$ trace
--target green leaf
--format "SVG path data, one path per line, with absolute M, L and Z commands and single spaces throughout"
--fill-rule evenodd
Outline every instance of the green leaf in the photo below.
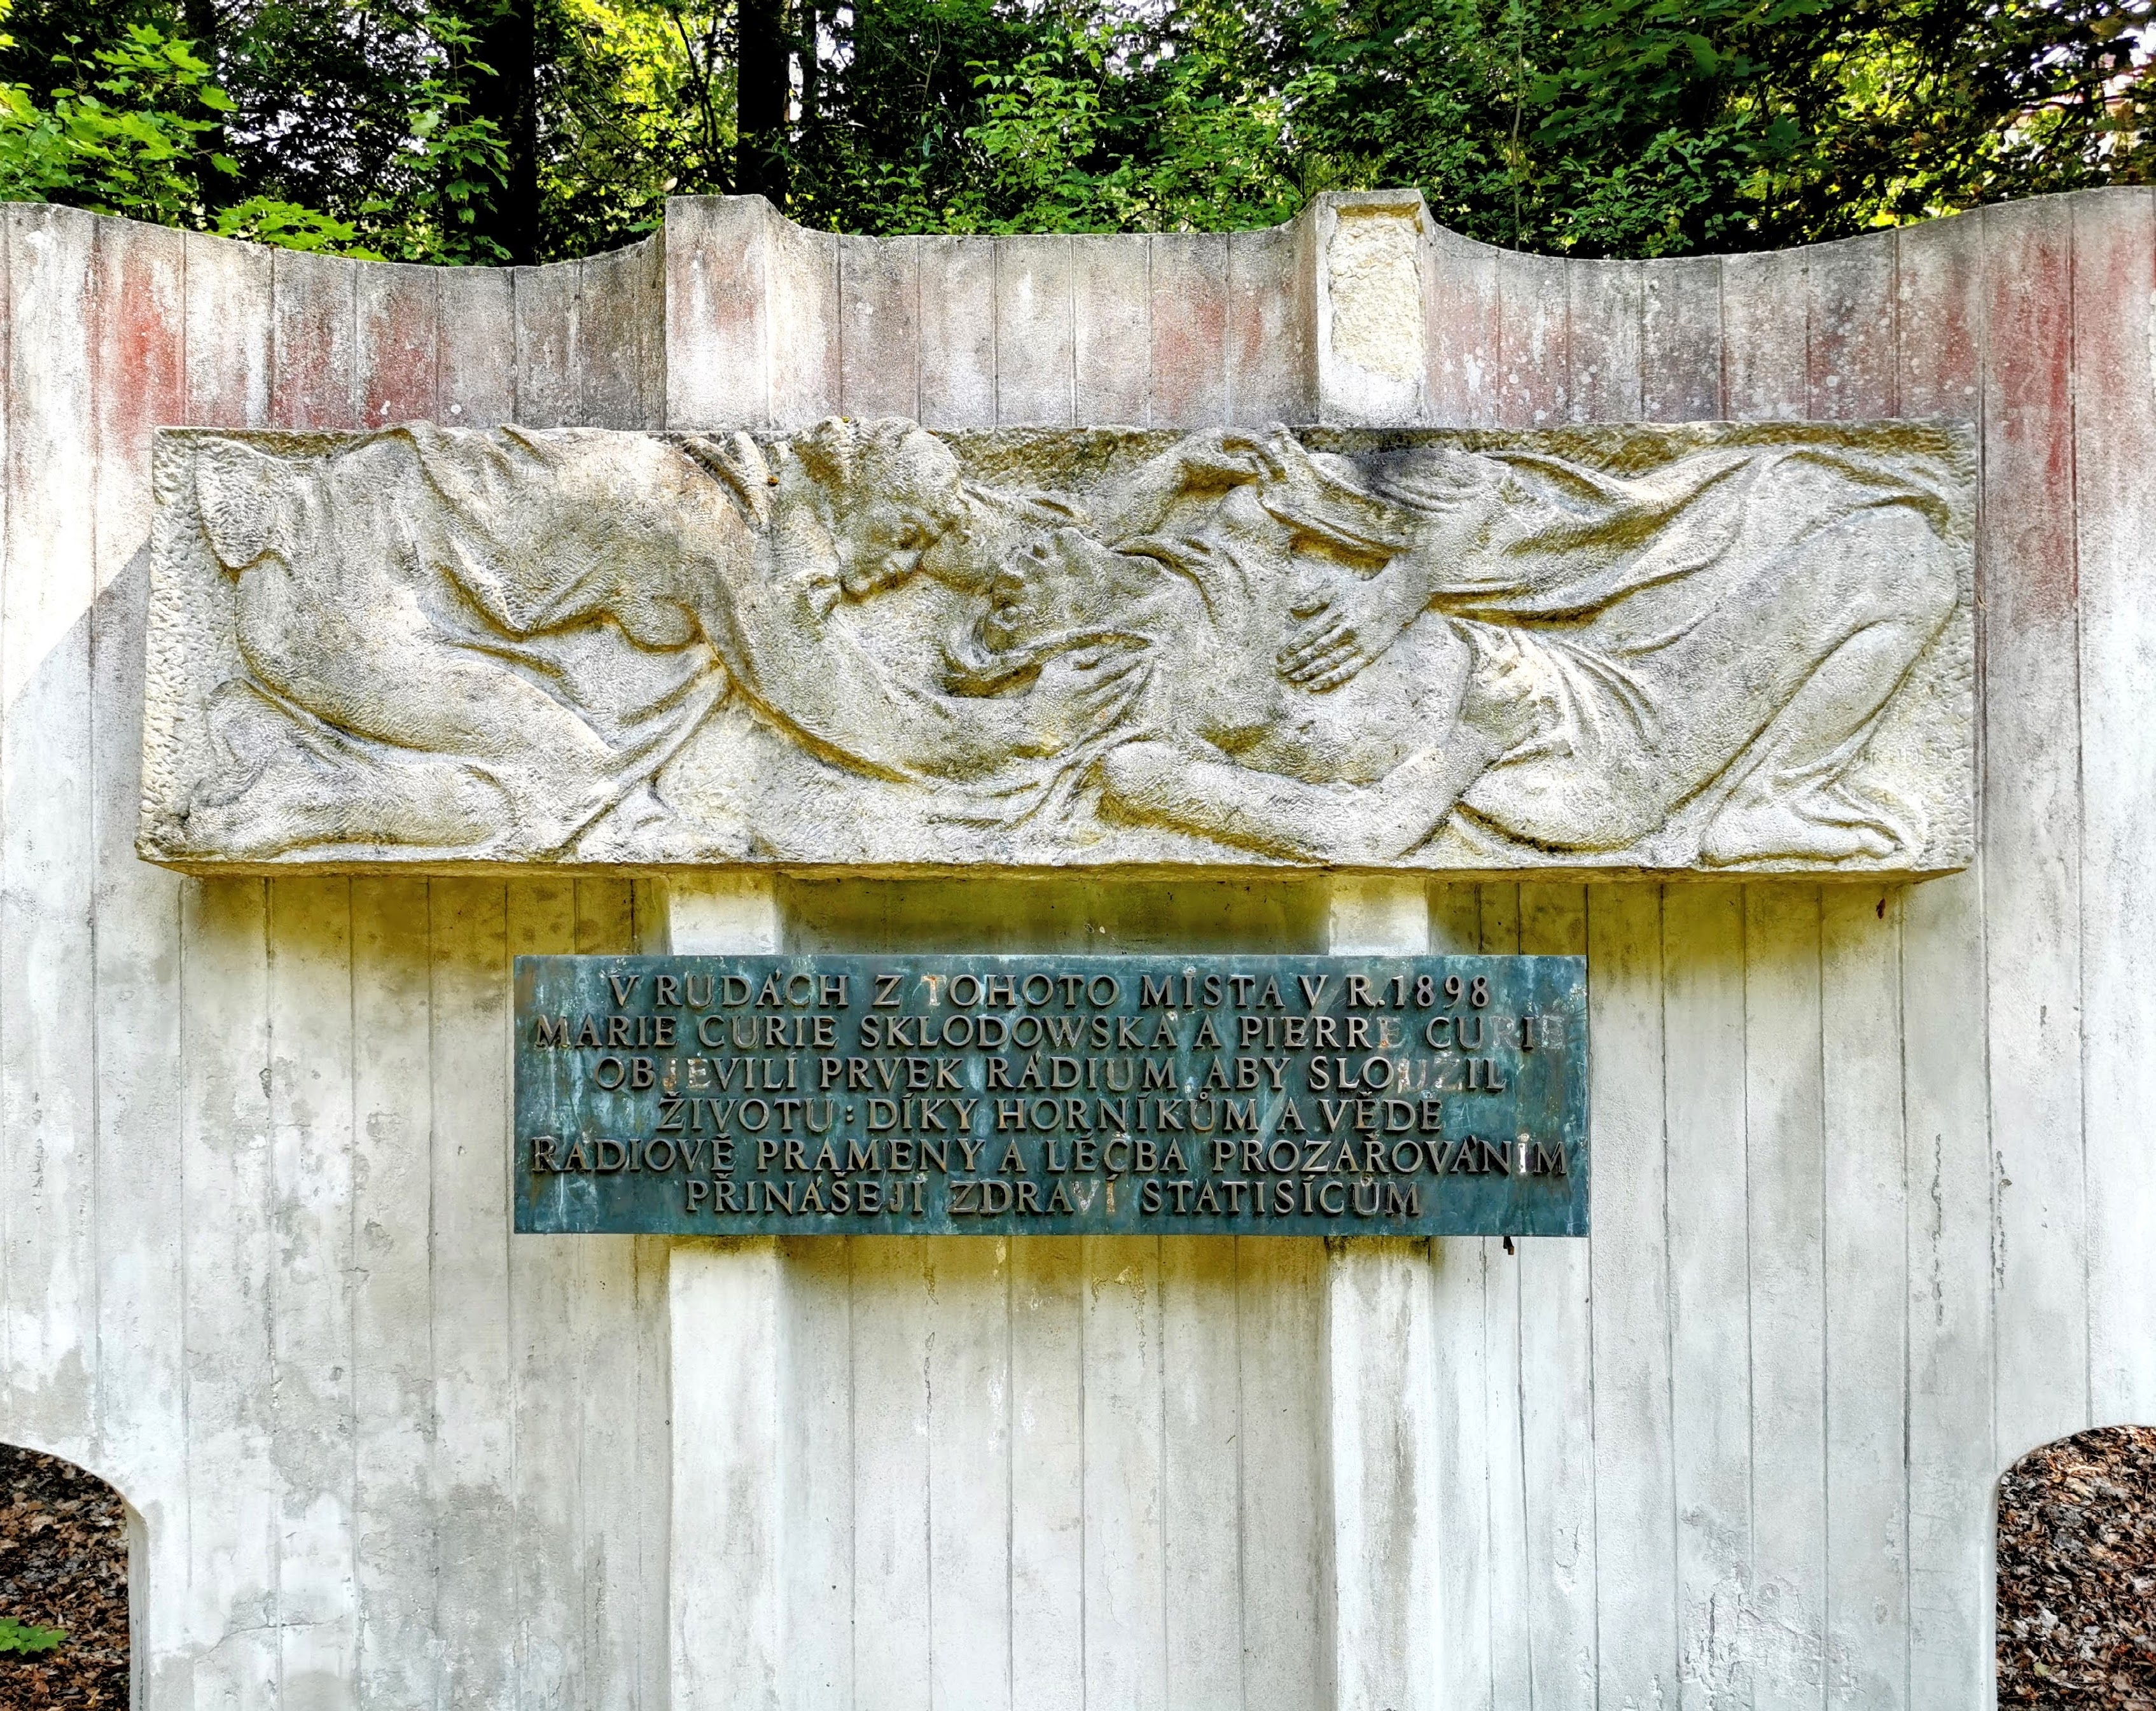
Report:
M 65 1637 L 65 1631 L 0 1617 L 0 1653 L 43 1653 L 56 1648 Z

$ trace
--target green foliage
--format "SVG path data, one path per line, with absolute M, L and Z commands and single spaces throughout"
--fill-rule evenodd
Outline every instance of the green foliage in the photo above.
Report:
M 781 62 L 740 54 L 739 0 L 14 0 L 0 44 L 0 195 L 54 199 L 300 248 L 459 263 L 591 254 L 653 228 L 669 195 L 733 189 L 739 96 L 783 78 L 788 117 L 778 144 L 793 218 L 823 228 L 869 232 L 1235 229 L 1284 219 L 1323 188 L 1418 185 L 1441 222 L 1483 239 L 1558 254 L 1659 255 L 1808 242 L 2025 194 L 2156 177 L 2144 48 L 2156 0 L 785 0 Z
M 639 0 L 562 0 L 551 16 L 552 42 L 538 167 L 542 251 L 552 255 L 586 254 L 612 247 L 657 226 L 667 195 L 729 190 L 736 141 L 732 5 L 700 6 L 680 0 L 656 5 Z
M 982 96 L 982 117 L 965 132 L 985 166 L 983 189 L 953 209 L 953 223 L 992 230 L 1096 231 L 1183 228 L 1229 229 L 1270 224 L 1291 217 L 1300 203 L 1286 141 L 1286 105 L 1279 91 L 1243 81 L 1231 69 L 1240 60 L 1240 21 L 1230 9 L 1191 10 L 1181 15 L 1175 34 L 1154 39 L 1114 18 L 1075 19 L 1005 72 L 976 64 L 974 82 Z
M 16 1653 L 33 1654 L 49 1652 L 57 1647 L 65 1637 L 65 1630 L 43 1626 L 0 1617 L 0 1654 Z
M 58 196 L 100 211 L 174 224 L 199 201 L 194 167 L 197 144 L 231 105 L 222 91 L 206 81 L 209 68 L 182 43 L 164 36 L 153 25 L 137 23 L 126 28 L 113 44 L 85 56 L 55 55 L 55 68 L 79 74 L 43 103 L 23 84 L 0 84 L 0 198 L 41 202 Z M 213 157 L 213 169 L 228 174 L 238 171 L 228 157 Z
M 798 16 L 804 40 L 812 27 L 818 44 L 817 100 L 797 126 L 790 159 L 794 216 L 819 226 L 880 233 L 977 229 L 998 212 L 989 203 L 990 170 L 982 150 L 968 133 L 986 116 L 978 67 L 1017 64 L 1040 49 L 1053 18 L 1036 17 L 996 0 L 861 0 L 849 13 L 830 8 Z
M 345 254 L 359 259 L 380 259 L 380 254 L 359 244 L 357 229 L 352 225 L 294 203 L 259 195 L 218 210 L 209 229 L 218 235 L 300 250 Z
M 190 44 L 154 21 L 130 21 L 87 51 L 80 34 L 34 69 L 59 75 L 0 84 L 0 199 L 50 200 L 300 249 L 449 262 L 501 261 L 506 254 L 485 232 L 480 215 L 506 167 L 498 127 L 469 114 L 469 84 L 489 69 L 468 56 L 471 32 L 464 21 L 446 14 L 428 18 L 424 39 L 399 22 L 397 87 L 377 90 L 373 103 L 351 102 L 347 133 L 264 147 L 279 132 L 249 116 Z M 255 20 L 270 40 L 293 16 L 272 8 Z M 303 85 L 282 93 L 303 110 L 319 92 Z M 352 10 L 362 31 L 379 21 Z M 311 205 L 317 198 L 341 205 L 338 213 Z M 257 86 L 259 106 L 271 105 L 267 86 Z
M 491 75 L 492 68 L 470 54 L 475 32 L 468 21 L 439 12 L 426 20 L 434 52 L 421 60 L 424 74 L 410 87 L 405 110 L 405 145 L 391 157 L 396 169 L 381 189 L 360 203 L 357 213 L 364 228 L 380 234 L 391 254 L 405 258 L 456 263 L 501 263 L 512 259 L 506 247 L 487 230 L 482 216 L 510 172 L 506 143 L 496 121 L 471 114 L 473 84 Z
M 2133 53 L 2152 8 L 2137 0 L 1604 0 L 1582 8 L 1516 0 L 1349 0 L 1324 10 L 1308 45 L 1315 69 L 1297 122 L 1345 182 L 1419 183 L 1439 219 L 1485 239 L 1563 253 L 1649 255 L 1815 241 L 2013 196 L 2148 177 L 2148 82 Z

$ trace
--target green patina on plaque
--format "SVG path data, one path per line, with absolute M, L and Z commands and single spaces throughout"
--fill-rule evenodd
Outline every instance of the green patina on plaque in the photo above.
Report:
M 957 1234 L 1584 1235 L 1589 1229 L 1586 963 L 1568 957 L 1135 957 L 819 955 L 520 958 L 516 965 L 516 1227 L 521 1231 L 726 1235 Z

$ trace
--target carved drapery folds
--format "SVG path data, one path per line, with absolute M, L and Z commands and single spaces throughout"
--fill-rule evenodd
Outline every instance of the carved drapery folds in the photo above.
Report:
M 1300 865 L 1465 871 L 1933 872 L 1965 865 L 1971 848 L 1972 455 L 1965 430 L 1930 424 L 1603 426 L 1526 432 L 1012 430 L 942 435 L 892 419 L 761 436 L 399 426 L 364 434 L 161 433 L 141 851 L 182 867 L 760 863 L 793 867 Z

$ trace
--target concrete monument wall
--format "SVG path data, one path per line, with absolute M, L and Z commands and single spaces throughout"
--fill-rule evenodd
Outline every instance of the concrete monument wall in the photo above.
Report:
M 796 229 L 752 200 L 677 202 L 663 234 L 619 255 L 531 270 L 427 270 L 296 256 L 43 208 L 5 209 L 4 561 L 0 604 L 0 1432 L 109 1477 L 140 1513 L 137 1648 L 146 1706 L 838 1706 L 1972 1705 L 1989 1698 L 1990 1505 L 1995 1475 L 2030 1446 L 2090 1425 L 2156 1419 L 2155 1101 L 2156 763 L 2143 713 L 2156 671 L 2156 204 L 2143 189 L 2046 200 L 1789 254 L 1634 265 L 1523 258 L 1434 231 L 1412 197 L 1330 198 L 1286 229 L 1224 237 L 839 239 Z M 1978 424 L 1979 848 L 1968 871 L 1919 884 L 1247 880 L 183 876 L 136 859 L 154 428 L 437 424 L 787 429 L 832 413 L 906 414 L 931 428 L 1299 423 L 1521 428 L 1619 420 L 1965 419 Z M 834 1240 L 724 1248 L 508 1233 L 507 959 L 517 952 L 773 943 L 839 948 L 1516 948 L 1590 957 L 1595 1184 L 1592 1239 L 1370 1248 L 1259 1240 Z

